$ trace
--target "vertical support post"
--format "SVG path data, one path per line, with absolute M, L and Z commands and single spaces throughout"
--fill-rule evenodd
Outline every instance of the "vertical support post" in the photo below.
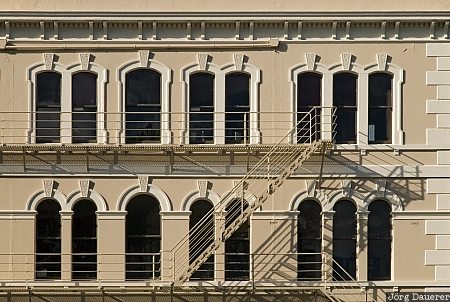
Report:
M 247 144 L 247 113 L 244 113 L 244 144 Z
M 367 281 L 368 273 L 367 269 L 368 267 L 367 263 L 368 261 L 368 247 L 367 243 L 368 225 L 368 219 L 369 211 L 358 211 L 357 214 L 357 256 L 358 254 L 357 261 L 357 281 Z
M 251 276 L 252 284 L 252 290 L 255 290 L 255 273 L 254 258 L 254 254 L 252 253 L 250 254 L 251 268 L 251 272 L 252 278 Z
M 73 211 L 60 211 L 61 221 L 61 239 L 62 237 L 61 244 L 61 280 L 67 281 L 71 280 L 72 262 L 71 254 L 72 250 L 72 219 Z
M 324 281 L 331 281 L 333 274 L 333 218 L 335 211 L 324 211 L 322 214 L 323 227 L 322 232 L 322 246 L 323 258 L 322 256 L 323 265 L 322 269 L 324 276 Z

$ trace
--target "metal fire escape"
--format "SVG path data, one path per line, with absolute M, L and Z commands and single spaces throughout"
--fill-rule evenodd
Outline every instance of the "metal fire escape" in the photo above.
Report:
M 174 285 L 179 286 L 189 279 L 192 274 L 204 264 L 211 255 L 247 221 L 254 212 L 258 210 L 269 197 L 306 161 L 314 154 L 323 154 L 332 147 L 333 119 L 333 109 L 322 109 L 314 108 L 308 113 L 298 117 L 297 124 L 254 165 L 243 178 L 236 182 L 234 188 L 221 198 L 220 202 L 192 228 L 172 250 L 173 272 Z M 215 220 L 218 215 L 221 221 L 218 226 Z M 229 201 L 240 201 L 233 203 Z

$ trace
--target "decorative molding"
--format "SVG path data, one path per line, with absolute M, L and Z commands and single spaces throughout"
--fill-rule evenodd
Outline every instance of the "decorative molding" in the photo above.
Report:
M 305 180 L 307 191 L 307 196 L 311 198 L 311 197 L 315 197 L 316 193 L 317 181 L 315 180 Z
M 207 66 L 208 54 L 202 53 L 198 53 L 197 56 L 199 69 L 205 71 Z
M 43 188 L 45 197 L 51 197 L 53 192 L 54 186 L 54 180 L 44 180 L 42 181 L 43 185 Z
M 139 50 L 139 54 L 140 66 L 143 67 L 147 67 L 148 65 L 149 58 L 150 54 L 150 51 L 148 50 Z
M 307 68 L 309 70 L 314 70 L 315 68 L 317 55 L 314 53 L 307 53 L 306 52 L 305 57 Z
M 343 195 L 348 197 L 352 195 L 352 181 L 350 180 L 343 180 L 341 181 L 341 185 L 342 195 Z
M 205 198 L 207 196 L 208 184 L 209 182 L 205 180 L 198 180 L 197 182 L 198 192 L 199 190 L 199 195 L 201 198 Z
M 81 53 L 80 56 L 80 62 L 82 70 L 88 70 L 89 68 L 91 54 L 87 53 Z
M 380 35 L 381 39 L 386 39 L 386 30 L 387 22 L 385 21 L 384 20 L 381 24 L 381 33 Z
M 377 59 L 378 69 L 379 71 L 383 71 L 386 70 L 387 61 L 388 55 L 384 53 L 378 53 L 380 54 L 376 54 Z
M 233 180 L 233 187 L 235 191 L 235 198 L 243 199 L 245 194 L 248 187 L 248 183 L 244 181 L 242 184 L 240 180 Z
M 139 190 L 141 192 L 147 192 L 147 190 L 149 182 L 149 176 L 144 176 L 140 175 L 142 176 L 138 176 Z
M 236 70 L 241 71 L 243 66 L 244 55 L 242 54 L 233 54 L 234 63 L 235 67 Z
M 45 68 L 48 70 L 52 70 L 53 68 L 54 58 L 54 54 L 52 53 L 44 53 L 43 56 Z
M 341 56 L 342 66 L 344 70 L 350 70 L 351 62 L 352 58 L 352 54 L 348 53 L 342 53 Z
M 386 193 L 387 181 L 385 180 L 377 180 L 376 184 L 376 188 L 377 194 L 379 197 L 385 197 Z
M 89 194 L 90 180 L 79 180 L 79 184 L 80 192 L 82 197 L 88 197 Z

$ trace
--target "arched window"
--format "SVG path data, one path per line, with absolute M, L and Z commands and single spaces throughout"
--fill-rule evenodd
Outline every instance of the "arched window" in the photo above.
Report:
M 250 275 L 250 227 L 249 220 L 247 220 L 225 242 L 225 280 L 248 280 Z M 235 199 L 226 206 L 225 223 L 226 228 L 232 224 L 242 213 L 248 206 L 247 202 L 240 199 Z
M 189 223 L 189 227 L 190 231 L 189 236 L 189 241 L 190 263 L 194 262 L 197 257 L 199 256 L 213 243 L 215 234 L 214 231 L 214 218 L 213 205 L 207 200 L 200 200 L 195 201 L 190 208 L 191 213 Z M 214 280 L 214 255 L 211 255 L 203 265 L 193 273 L 190 279 L 193 280 Z
M 90 72 L 79 72 L 72 75 L 72 143 L 93 143 L 97 142 L 97 75 Z
M 298 218 L 298 239 L 297 243 L 298 259 L 298 271 L 297 276 L 298 280 L 321 280 L 322 272 L 321 273 L 322 259 L 321 249 L 322 241 L 322 226 L 321 207 L 315 200 L 305 200 L 299 205 L 298 210 L 300 212 Z
M 60 124 L 61 120 L 60 116 L 61 112 L 61 74 L 54 72 L 42 72 L 36 75 L 36 139 L 36 143 L 55 143 L 60 142 Z
M 210 144 L 214 143 L 214 102 L 215 88 L 214 86 L 215 76 L 212 74 L 204 72 L 199 72 L 190 75 L 189 80 L 189 144 Z
M 368 218 L 368 280 L 391 280 L 391 243 L 392 239 L 391 234 L 392 230 L 391 217 L 391 208 L 389 204 L 382 200 L 376 200 L 371 203 L 368 208 L 370 212 Z
M 95 203 L 87 199 L 84 199 L 77 201 L 73 208 L 72 231 L 72 279 L 97 279 L 97 224 L 96 213 L 97 209 Z
M 36 223 L 36 279 L 61 279 L 61 221 L 59 212 L 61 208 L 58 202 L 52 199 L 47 199 L 40 202 L 36 209 L 37 210 Z
M 347 144 L 356 143 L 356 132 L 357 126 L 356 127 L 357 118 L 356 120 L 357 106 L 357 84 L 358 78 L 356 74 L 346 72 L 335 73 L 333 77 L 333 104 L 336 108 L 336 129 L 335 142 L 341 144 Z
M 297 141 L 300 143 L 305 143 L 320 138 L 320 109 L 313 110 L 312 115 L 306 114 L 309 112 L 315 107 L 320 107 L 322 98 L 322 75 L 314 72 L 304 72 L 297 75 Z
M 333 220 L 333 259 L 337 262 L 333 264 L 333 278 L 336 280 L 347 280 L 351 278 L 356 278 L 356 236 L 357 232 L 356 211 L 355 205 L 350 200 L 340 200 L 335 204 L 334 209 L 335 212 Z
M 250 98 L 250 75 L 238 72 L 234 72 L 226 75 L 225 80 L 225 144 L 235 144 L 250 143 L 250 133 L 249 129 L 250 123 L 250 106 L 249 102 Z
M 137 69 L 126 73 L 125 90 L 125 97 L 126 143 L 156 143 L 161 142 L 161 73 L 150 69 Z
M 128 202 L 126 209 L 127 213 L 126 220 L 126 279 L 157 279 L 160 275 L 160 263 L 161 235 L 160 206 L 158 201 L 154 196 L 141 194 L 136 196 Z
M 369 123 L 368 128 L 368 139 L 369 143 L 386 143 L 388 144 L 392 142 L 392 81 L 393 77 L 391 74 L 380 72 L 369 74 L 369 85 L 368 116 Z

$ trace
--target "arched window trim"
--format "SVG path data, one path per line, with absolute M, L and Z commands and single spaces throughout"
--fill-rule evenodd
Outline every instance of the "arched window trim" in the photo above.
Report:
M 70 77 L 68 77 L 65 66 L 57 62 L 53 62 L 51 69 L 47 69 L 45 63 L 39 63 L 32 66 L 28 68 L 27 72 L 28 94 L 29 100 L 28 117 L 29 125 L 28 129 L 26 133 L 27 143 L 32 144 L 36 143 L 36 113 L 37 77 L 38 74 L 44 72 L 53 72 L 57 73 L 61 75 L 61 112 L 63 112 L 67 101 L 67 81 L 71 82 L 70 81 Z M 60 137 L 61 137 L 60 143 L 69 143 L 66 138 L 70 137 L 71 128 L 67 129 L 61 129 Z M 69 136 L 66 135 L 69 133 Z
M 76 190 L 69 194 L 67 198 L 67 202 L 65 206 L 65 210 L 68 211 L 73 211 L 73 208 L 76 203 L 80 200 L 90 200 L 95 204 L 97 208 L 97 212 L 104 212 L 108 211 L 108 207 L 106 202 L 104 198 L 97 192 L 95 190 L 89 189 L 87 196 L 83 196 L 82 192 L 80 190 Z
M 392 145 L 404 145 L 404 133 L 402 123 L 402 88 L 404 81 L 404 70 L 397 66 L 387 62 L 385 70 L 380 70 L 378 65 L 379 64 L 375 63 L 367 65 L 364 69 L 367 76 L 367 110 L 361 114 L 361 122 L 363 127 L 367 128 L 367 134 L 368 132 L 368 76 L 373 73 L 385 73 L 389 74 L 393 76 L 392 83 Z M 368 144 L 368 136 L 364 136 L 365 140 L 361 143 Z
M 105 92 L 108 81 L 108 73 L 107 69 L 102 66 L 95 63 L 90 63 L 87 69 L 83 69 L 81 63 L 75 63 L 67 67 L 68 75 L 70 83 L 67 88 L 66 97 L 68 97 L 69 102 L 64 102 L 64 108 L 62 107 L 63 112 L 72 112 L 72 75 L 77 73 L 84 72 L 88 72 L 97 75 L 97 142 L 101 144 L 107 143 L 108 133 L 105 127 L 105 112 L 106 96 Z M 67 124 L 71 124 L 72 115 L 70 114 L 65 117 L 65 120 L 70 122 Z M 72 142 L 71 135 L 70 136 L 70 142 Z
M 148 184 L 146 191 L 141 191 L 140 186 L 138 185 L 131 186 L 122 193 L 118 200 L 116 211 L 126 212 L 126 207 L 129 201 L 139 194 L 146 194 L 151 195 L 157 199 L 160 204 L 160 208 L 162 213 L 167 212 L 171 212 L 173 208 L 171 202 L 169 198 L 165 192 L 159 188 L 151 184 Z
M 213 191 L 208 189 L 206 192 L 206 196 L 204 197 L 200 196 L 200 194 L 199 190 L 195 190 L 186 195 L 186 196 L 182 202 L 181 205 L 180 211 L 185 212 L 190 211 L 191 206 L 198 200 L 208 200 L 213 206 L 214 207 L 219 203 L 221 199 L 219 195 Z
M 172 134 L 169 127 L 170 99 L 170 84 L 172 81 L 172 72 L 170 68 L 160 62 L 150 59 L 147 66 L 142 66 L 140 60 L 135 60 L 128 62 L 117 69 L 119 103 L 118 113 L 125 113 L 126 88 L 125 86 L 127 73 L 139 69 L 148 69 L 156 71 L 161 74 L 161 144 L 170 144 L 172 139 Z M 125 145 L 125 121 L 124 114 L 120 114 L 120 125 L 118 131 L 119 142 Z

